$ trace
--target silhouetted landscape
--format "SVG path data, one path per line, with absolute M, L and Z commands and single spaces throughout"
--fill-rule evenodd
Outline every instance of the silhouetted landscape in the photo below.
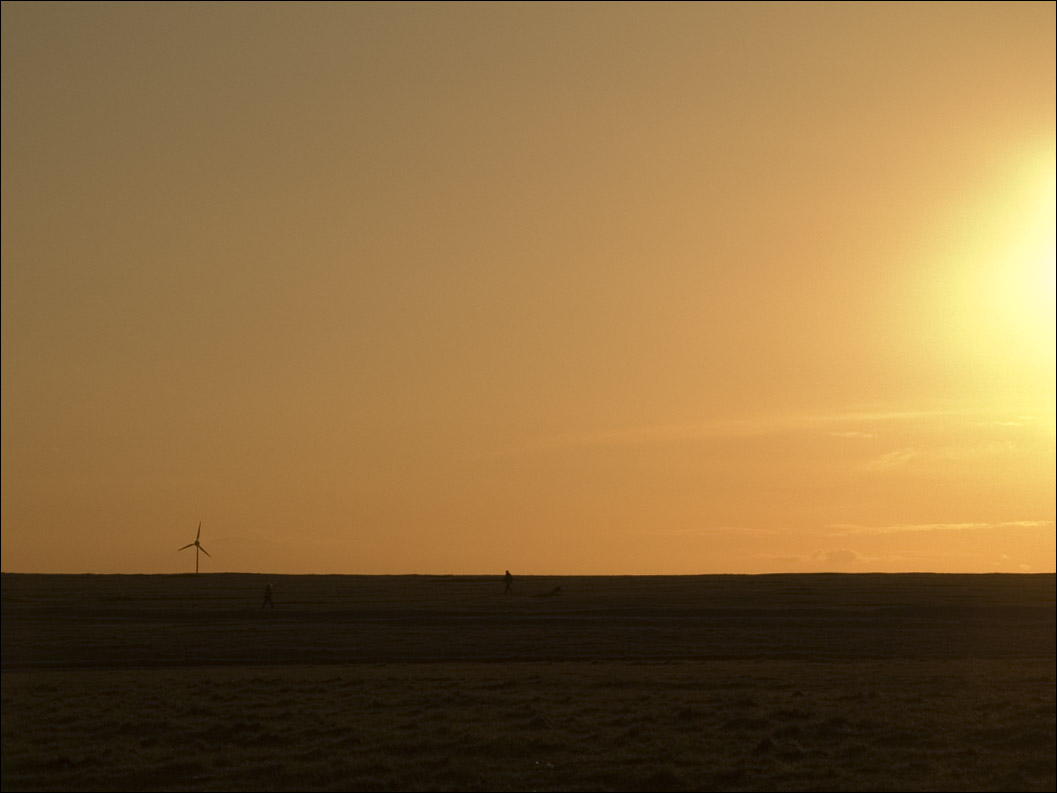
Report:
M 3 788 L 29 790 L 1052 790 L 1055 786 L 1055 575 L 818 574 L 743 576 L 525 577 L 514 571 L 513 591 L 505 594 L 503 576 L 2 575 Z M 265 585 L 271 584 L 274 608 L 264 608 Z

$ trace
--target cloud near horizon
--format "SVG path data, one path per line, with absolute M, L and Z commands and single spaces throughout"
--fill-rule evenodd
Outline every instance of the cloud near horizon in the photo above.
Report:
M 868 526 L 853 524 L 835 524 L 827 527 L 831 536 L 860 535 L 894 534 L 898 533 L 966 531 L 987 531 L 999 529 L 1037 529 L 1052 528 L 1056 523 L 1052 520 L 1024 520 L 1020 521 L 988 522 L 944 523 L 900 524 L 874 526 Z

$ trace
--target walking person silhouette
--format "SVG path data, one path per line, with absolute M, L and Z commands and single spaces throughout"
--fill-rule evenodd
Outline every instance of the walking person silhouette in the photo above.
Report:
M 509 570 L 506 570 L 505 575 L 505 586 L 504 593 L 512 593 L 512 585 L 513 577 Z

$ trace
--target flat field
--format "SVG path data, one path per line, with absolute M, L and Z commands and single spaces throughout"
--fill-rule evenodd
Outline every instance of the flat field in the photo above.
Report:
M 2 575 L 2 788 L 10 790 L 1049 790 L 1057 788 L 1055 576 L 1051 575 L 802 575 L 638 577 L 517 577 L 513 594 L 504 594 L 501 576 L 267 576 L 244 574 L 145 576 Z M 273 584 L 275 609 L 261 607 L 266 582 Z

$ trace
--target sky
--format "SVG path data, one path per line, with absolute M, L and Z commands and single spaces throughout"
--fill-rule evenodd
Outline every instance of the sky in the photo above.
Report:
M 176 573 L 193 571 L 191 542 L 201 521 L 202 572 L 397 574 L 702 574 L 838 571 L 1054 572 L 1055 555 L 1055 3 L 2 3 L 2 568 L 5 572 Z

